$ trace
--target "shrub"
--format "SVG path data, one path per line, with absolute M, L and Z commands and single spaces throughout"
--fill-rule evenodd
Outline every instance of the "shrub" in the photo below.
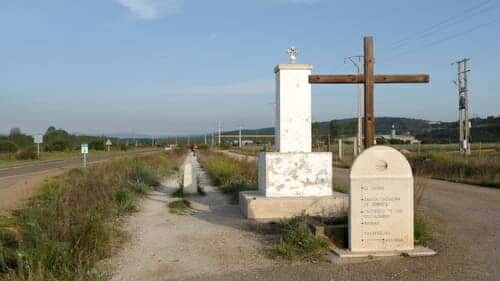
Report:
M 105 141 L 103 140 L 94 140 L 89 143 L 90 148 L 96 150 L 105 150 Z
M 15 154 L 15 158 L 19 160 L 30 160 L 37 159 L 37 154 L 34 149 L 34 148 L 29 147 L 31 148 L 28 148 L 22 149 Z
M 17 152 L 18 148 L 18 147 L 14 142 L 5 140 L 0 140 L 0 153 L 13 153 Z
M 308 257 L 319 253 L 328 247 L 328 243 L 324 240 L 320 239 L 313 235 L 306 221 L 305 217 L 295 217 L 288 221 L 282 223 L 285 230 L 285 235 L 281 239 L 278 245 L 273 250 L 275 254 L 289 260 L 293 260 Z
M 45 146 L 45 150 L 50 152 L 53 151 L 63 151 L 70 150 L 72 147 L 71 143 L 69 140 L 63 139 L 57 139 L 47 143 Z
M 184 215 L 187 213 L 189 206 L 190 208 L 190 203 L 188 200 L 184 199 L 180 199 L 180 200 L 173 201 L 169 203 L 168 204 L 169 209 L 170 213 L 176 214 L 179 215 Z

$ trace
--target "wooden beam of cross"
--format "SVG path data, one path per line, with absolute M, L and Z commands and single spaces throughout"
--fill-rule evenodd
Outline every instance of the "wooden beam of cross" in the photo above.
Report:
M 364 146 L 367 148 L 375 144 L 375 127 L 374 104 L 374 83 L 429 83 L 429 74 L 420 74 L 412 75 L 408 74 L 400 75 L 374 75 L 374 58 L 373 37 L 369 37 L 364 37 L 364 75 L 309 75 L 309 83 L 314 84 L 353 84 L 360 83 L 364 84 Z

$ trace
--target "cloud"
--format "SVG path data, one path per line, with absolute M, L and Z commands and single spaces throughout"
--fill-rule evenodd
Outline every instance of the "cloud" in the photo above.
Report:
M 180 7 L 182 0 L 113 0 L 131 11 L 135 15 L 141 19 L 148 20 L 152 20 L 157 19 L 164 15 L 180 13 Z

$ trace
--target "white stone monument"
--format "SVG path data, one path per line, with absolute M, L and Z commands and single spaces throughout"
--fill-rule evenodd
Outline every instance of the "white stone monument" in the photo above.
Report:
M 436 253 L 428 248 L 414 246 L 414 185 L 411 167 L 403 154 L 393 148 L 384 146 L 374 146 L 364 151 L 354 162 L 351 168 L 349 177 L 350 183 L 349 218 L 349 251 L 343 250 L 335 251 L 342 257 L 383 256 L 406 254 L 413 256 L 426 255 L 432 255 Z
M 240 204 L 242 211 L 247 218 L 258 219 L 281 219 L 303 214 L 316 215 L 335 215 L 346 211 L 347 205 L 347 195 L 332 192 L 332 154 L 328 152 L 311 152 L 311 86 L 308 81 L 312 69 L 312 65 L 291 63 L 293 64 L 281 64 L 275 67 L 274 71 L 276 75 L 276 118 L 275 143 L 279 152 L 268 152 L 259 154 L 259 173 L 258 178 L 259 192 L 240 192 Z
M 183 193 L 188 194 L 196 194 L 197 192 L 197 178 L 195 170 L 192 164 L 188 163 L 187 162 L 184 166 L 183 187 Z

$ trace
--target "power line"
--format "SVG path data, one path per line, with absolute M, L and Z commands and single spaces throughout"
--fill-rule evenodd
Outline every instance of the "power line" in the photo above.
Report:
M 470 12 L 473 12 L 479 9 L 492 2 L 492 0 L 486 0 L 474 6 L 464 10 L 459 14 L 454 15 L 447 18 L 437 23 L 430 26 L 419 32 L 416 32 L 405 37 L 405 38 L 398 40 L 391 44 L 392 48 L 408 44 L 404 42 L 406 42 L 426 37 L 439 31 L 442 26 L 447 26 L 465 21 L 472 17 L 488 11 L 498 3 L 494 3 L 493 5 L 480 10 L 476 13 L 472 13 L 472 15 L 466 15 Z M 470 16 L 464 20 L 463 16 Z
M 417 52 L 425 48 L 429 48 L 442 43 L 470 33 L 484 27 L 491 25 L 500 21 L 500 17 L 495 19 L 494 20 L 479 24 L 471 28 L 464 31 L 457 32 L 453 34 L 448 36 L 421 46 L 416 50 L 411 50 L 404 52 L 400 53 L 389 58 L 388 59 L 394 58 L 413 53 Z
M 488 7 L 484 8 L 486 9 L 481 10 L 477 13 L 467 18 L 463 18 L 455 20 L 456 21 L 451 22 L 444 27 L 446 27 L 462 23 L 468 21 L 470 18 L 486 12 L 491 11 L 490 10 L 492 6 Z M 427 38 L 441 31 L 441 29 L 436 29 L 432 31 L 422 34 L 419 36 L 415 37 L 415 39 L 413 42 L 418 41 L 421 39 Z M 404 43 L 394 46 L 393 49 L 396 49 L 407 46 L 412 43 L 412 40 L 408 42 Z

